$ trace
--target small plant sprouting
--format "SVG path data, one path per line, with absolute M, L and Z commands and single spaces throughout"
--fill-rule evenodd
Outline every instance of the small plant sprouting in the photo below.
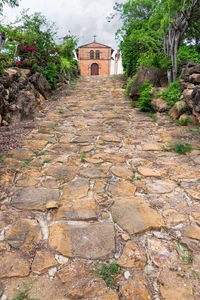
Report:
M 86 154 L 84 152 L 81 157 L 81 162 L 85 162 Z
M 189 128 L 190 131 L 196 133 L 200 134 L 200 128 L 197 129 Z
M 57 121 L 55 121 L 55 126 L 58 126 L 59 124 L 59 122 Z
M 44 164 L 49 162 L 49 159 L 44 159 L 42 163 L 43 166 Z
M 31 159 L 27 160 L 29 159 L 25 160 L 21 166 L 22 167 L 28 166 L 32 161 L 34 159 Z
M 130 103 L 131 107 L 136 108 L 134 107 L 139 107 L 139 103 L 136 101 L 132 101 L 134 100 L 130 101 Z
M 136 176 L 135 180 L 136 179 L 137 180 L 141 180 L 142 179 L 141 176 Z
M 192 121 L 192 119 L 188 116 L 185 117 L 185 118 L 179 121 L 177 120 L 175 121 L 176 125 L 187 126 L 189 122 L 190 124 Z
M 61 186 L 57 188 L 60 190 L 63 190 L 64 188 L 65 187 Z
M 156 114 L 148 114 L 149 117 L 152 118 L 152 119 L 155 123 L 157 121 L 157 117 Z
M 60 181 L 64 181 L 65 179 L 65 177 L 63 176 L 60 177 L 55 180 Z
M 116 281 L 117 277 L 116 275 L 120 273 L 120 268 L 115 261 L 112 262 L 107 264 L 105 263 L 101 263 L 99 267 L 95 270 L 90 270 L 94 273 L 95 273 L 98 278 L 102 278 L 105 282 L 108 287 L 111 288 L 113 284 Z
M 38 129 L 38 133 L 43 134 L 50 134 L 50 130 L 44 131 L 46 130 Z
M 30 291 L 32 287 L 34 282 L 36 281 L 34 280 L 32 281 L 31 281 L 27 283 L 23 282 L 24 289 L 22 290 L 18 287 L 16 290 L 15 288 L 16 296 L 10 300 L 40 300 L 35 298 L 30 298 Z
M 113 222 L 116 223 L 117 223 L 117 219 L 114 217 L 112 217 Z
M 194 259 L 194 255 L 188 250 L 183 247 L 181 247 L 181 246 L 177 241 L 177 249 L 179 253 L 182 252 L 183 252 L 183 255 L 180 255 L 179 257 L 183 262 L 184 260 L 185 265 L 188 265 L 192 264 L 192 263 Z
M 176 143 L 172 143 L 167 147 L 164 148 L 163 151 L 173 151 L 180 154 L 184 154 L 188 152 L 191 152 L 192 151 L 192 147 L 191 145 L 187 143 L 178 142 Z
M 3 163 L 6 157 L 5 155 L 1 155 L 0 158 L 0 164 L 2 161 Z
M 62 109 L 60 109 L 59 108 L 58 113 L 63 114 L 65 111 Z
M 33 151 L 36 156 L 40 156 L 45 154 L 45 151 L 43 150 L 39 151 L 35 150 Z
M 162 126 L 164 125 L 164 122 L 158 122 L 160 123 L 157 125 Z

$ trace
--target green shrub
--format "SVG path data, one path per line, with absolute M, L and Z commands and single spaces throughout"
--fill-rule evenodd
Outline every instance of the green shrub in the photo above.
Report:
M 188 116 L 186 117 L 180 121 L 176 120 L 176 124 L 178 125 L 185 126 L 189 125 L 187 124 L 192 122 L 192 119 Z
M 165 100 L 170 107 L 171 107 L 178 101 L 180 101 L 181 91 L 180 85 L 180 81 L 178 80 L 175 81 L 171 83 L 167 86 L 167 91 L 166 91 L 159 95 L 160 96 Z
M 141 111 L 147 112 L 152 111 L 151 100 L 150 91 L 152 88 L 152 84 L 151 82 L 147 80 L 142 86 L 137 87 L 137 91 L 138 90 L 142 91 L 140 96 L 139 98 L 138 107 L 139 107 Z
M 126 87 L 125 92 L 125 96 L 129 98 L 130 96 L 130 94 L 131 88 L 136 76 L 133 76 L 129 81 Z
M 108 287 L 112 287 L 113 284 L 116 279 L 116 276 L 119 272 L 120 274 L 120 268 L 117 264 L 117 263 L 113 261 L 113 262 L 107 264 L 103 263 L 95 270 L 91 270 L 96 274 L 96 276 L 103 279 Z
M 173 151 L 180 154 L 184 154 L 188 152 L 191 152 L 192 151 L 192 147 L 191 145 L 187 143 L 178 142 L 176 143 L 171 143 L 168 147 L 164 148 L 164 151 Z
M 200 63 L 200 54 L 196 51 L 195 46 L 191 45 L 183 45 L 179 48 L 178 55 L 178 64 L 180 67 L 180 63 L 184 61 L 189 61 L 197 63 Z
M 45 77 L 48 81 L 52 88 L 55 89 L 56 87 L 57 80 L 58 76 L 57 67 L 55 63 L 51 62 L 49 63 L 47 63 L 45 70 L 42 70 L 42 72 Z

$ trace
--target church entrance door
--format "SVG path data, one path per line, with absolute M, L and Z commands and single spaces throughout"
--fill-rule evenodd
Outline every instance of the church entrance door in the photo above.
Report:
M 99 65 L 97 63 L 93 63 L 91 66 L 91 75 L 99 75 Z

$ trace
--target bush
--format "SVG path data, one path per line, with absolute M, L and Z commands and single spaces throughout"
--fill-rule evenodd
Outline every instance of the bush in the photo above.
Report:
M 168 147 L 164 148 L 164 151 L 173 151 L 177 153 L 182 154 L 182 155 L 188 152 L 191 152 L 192 151 L 192 147 L 191 145 L 187 143 L 178 142 L 176 143 L 171 143 Z
M 179 48 L 178 55 L 178 64 L 180 68 L 180 63 L 184 61 L 189 61 L 197 63 L 200 63 L 200 54 L 196 51 L 195 46 L 191 45 L 187 46 L 188 45 L 183 45 Z
M 125 92 L 125 96 L 129 98 L 130 96 L 131 87 L 135 79 L 136 75 L 131 78 L 126 86 Z
M 147 112 L 152 111 L 151 100 L 150 91 L 152 88 L 152 84 L 151 82 L 147 80 L 142 86 L 137 87 L 137 91 L 138 90 L 142 91 L 140 96 L 139 98 L 138 107 L 139 107 L 141 111 Z
M 171 107 L 178 101 L 180 101 L 181 91 L 180 85 L 180 81 L 178 80 L 175 81 L 171 83 L 167 86 L 167 91 L 159 95 L 160 96 L 165 100 L 170 107 Z

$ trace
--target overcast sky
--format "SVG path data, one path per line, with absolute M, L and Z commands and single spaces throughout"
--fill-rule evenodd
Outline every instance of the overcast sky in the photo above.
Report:
M 78 36 L 79 40 L 79 45 L 89 43 L 93 41 L 93 36 L 97 34 L 97 41 L 117 49 L 117 43 L 114 35 L 116 31 L 120 26 L 120 20 L 117 18 L 110 23 L 107 22 L 106 17 L 110 15 L 113 11 L 113 7 L 116 0 L 45 0 L 21 0 L 18 8 L 10 8 L 5 5 L 4 12 L 4 21 L 14 21 L 17 15 L 20 15 L 20 11 L 24 9 L 30 8 L 30 13 L 36 12 L 40 12 L 47 17 L 47 19 L 56 23 L 59 37 L 65 36 L 70 29 L 71 34 Z

